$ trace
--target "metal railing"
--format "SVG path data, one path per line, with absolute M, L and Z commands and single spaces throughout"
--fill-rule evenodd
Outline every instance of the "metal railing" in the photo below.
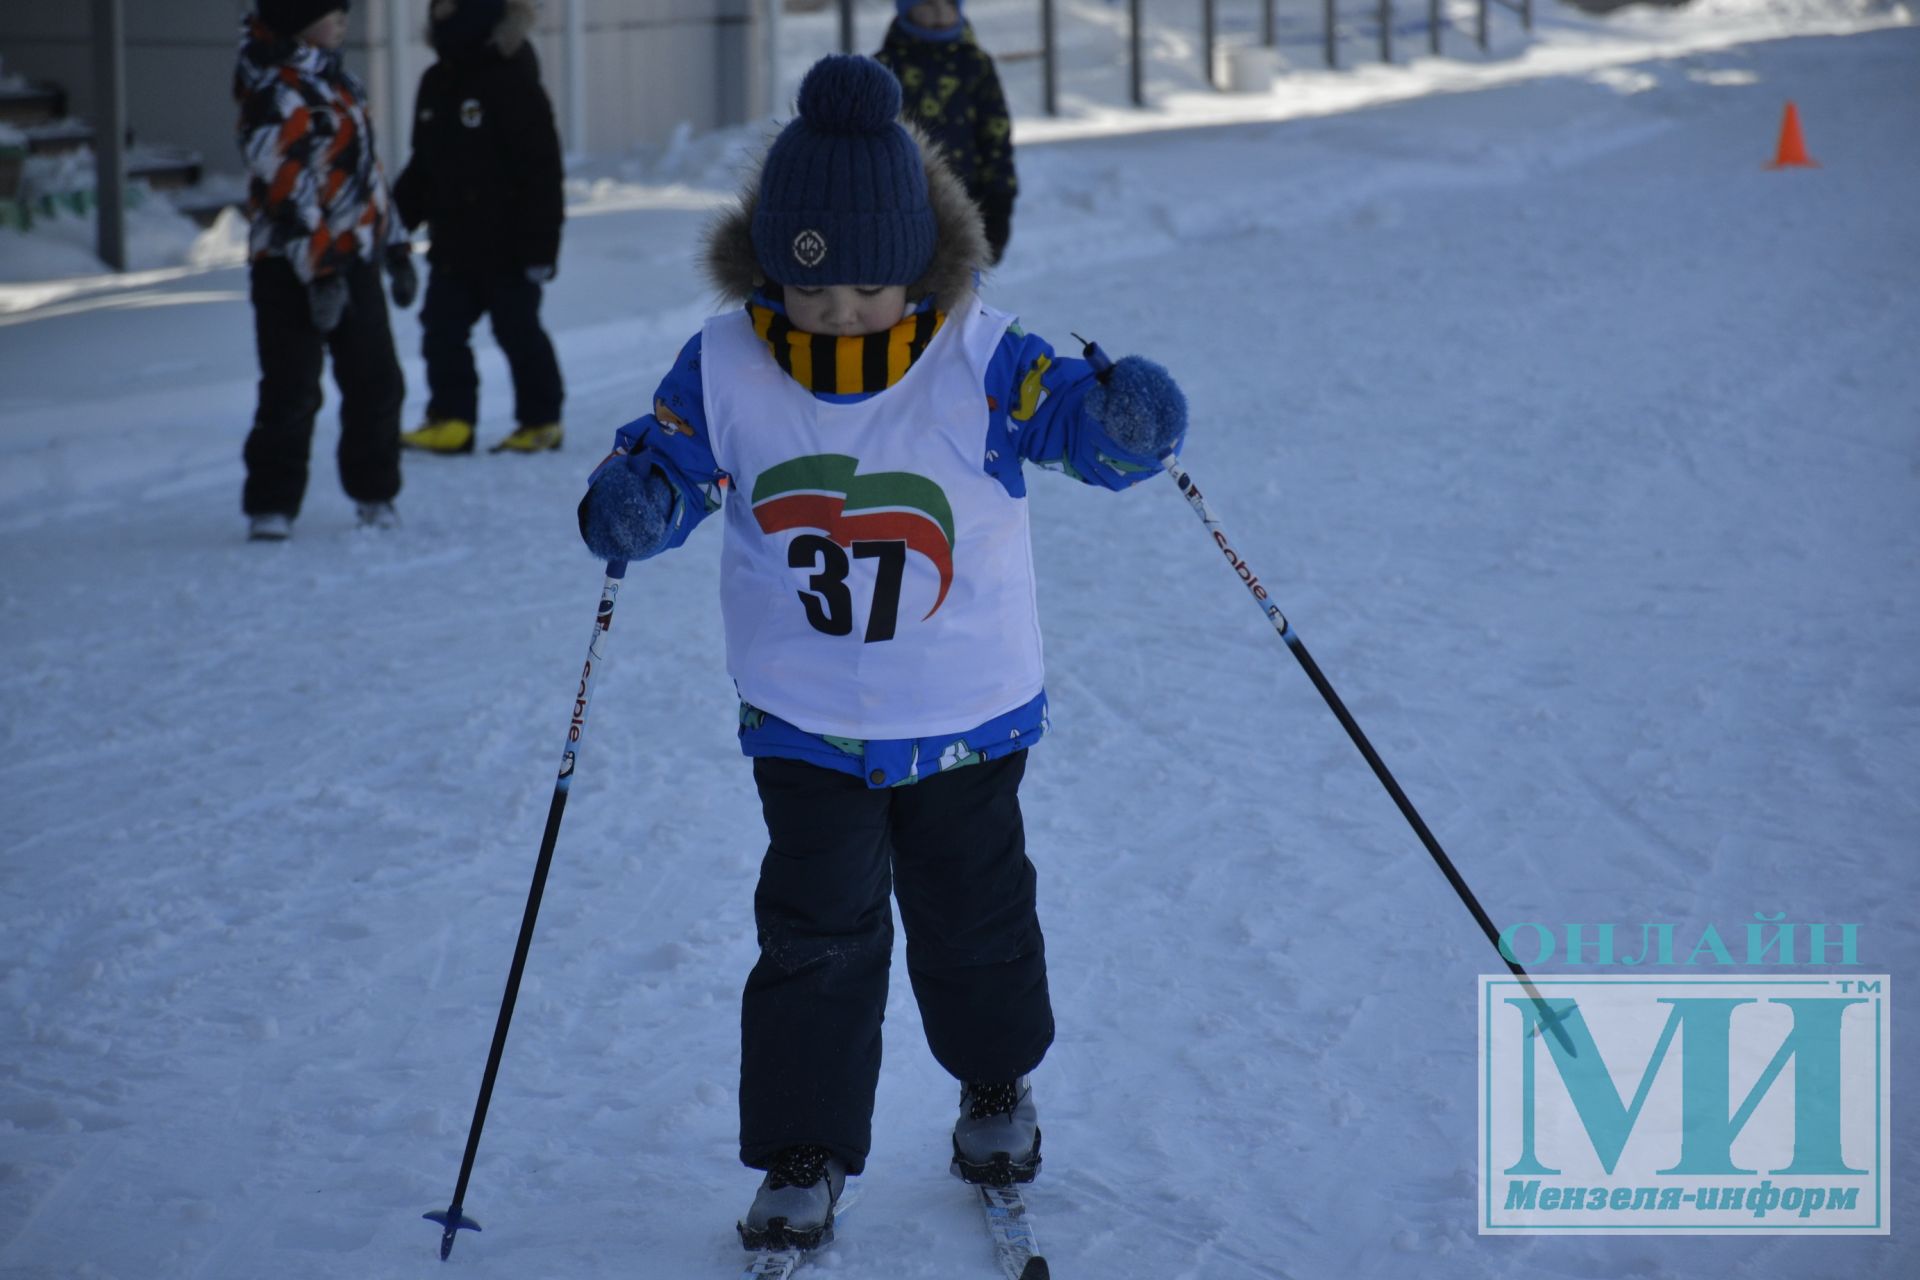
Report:
M 1342 25 L 1341 11 L 1364 13 L 1372 22 L 1380 62 L 1392 63 L 1396 55 L 1396 36 L 1426 31 L 1429 52 L 1444 55 L 1443 33 L 1468 34 L 1447 15 L 1447 0 L 1427 0 L 1424 18 L 1400 19 L 1393 0 L 1322 0 L 1319 39 L 1327 67 L 1337 69 L 1344 40 L 1366 33 L 1363 25 L 1357 31 Z M 1040 61 L 1043 108 L 1048 115 L 1058 115 L 1058 20 L 1056 0 L 1040 0 L 1038 7 L 1038 47 L 996 53 L 1001 62 Z M 1144 0 L 1127 0 L 1126 38 L 1129 98 L 1135 106 L 1147 106 Z M 1196 0 L 1202 77 L 1208 86 L 1219 90 L 1218 60 L 1222 0 Z M 1533 28 L 1533 0 L 1476 0 L 1472 37 L 1481 51 L 1490 49 L 1491 8 L 1498 6 L 1517 14 L 1525 31 Z M 1243 0 L 1259 7 L 1259 45 L 1273 49 L 1282 42 L 1277 0 Z M 840 50 L 851 53 L 859 47 L 855 19 L 858 0 L 837 0 Z

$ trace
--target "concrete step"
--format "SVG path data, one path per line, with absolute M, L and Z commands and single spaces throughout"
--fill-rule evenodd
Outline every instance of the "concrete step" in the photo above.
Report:
M 91 123 L 75 118 L 63 117 L 17 127 L 27 140 L 27 149 L 31 154 L 44 155 L 68 153 L 85 149 L 92 145 L 95 133 Z
M 0 86 L 0 122 L 18 127 L 46 123 L 65 116 L 67 109 L 67 97 L 64 89 L 55 85 L 29 84 L 22 86 L 8 87 Z
M 200 154 L 186 149 L 140 146 L 132 149 L 127 158 L 128 178 L 144 180 L 154 190 L 178 190 L 192 187 L 201 181 L 203 170 Z

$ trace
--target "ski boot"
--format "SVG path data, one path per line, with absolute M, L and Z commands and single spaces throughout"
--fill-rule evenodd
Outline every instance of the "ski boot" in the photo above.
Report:
M 469 454 L 473 452 L 475 440 L 474 425 L 470 422 L 454 418 L 428 419 L 419 428 L 401 433 L 400 442 L 403 447 L 441 454 Z
M 490 453 L 509 452 L 530 453 L 561 449 L 563 441 L 563 427 L 558 422 L 539 425 L 522 425 L 491 448 Z
M 736 1224 L 744 1247 L 749 1250 L 776 1249 L 811 1249 L 832 1239 L 833 1211 L 844 1189 L 846 1166 L 823 1147 L 812 1145 L 789 1148 L 775 1156 L 744 1221 Z
M 1041 1164 L 1041 1135 L 1029 1080 L 1025 1077 L 1009 1083 L 964 1083 L 960 1099 L 960 1114 L 953 1132 L 953 1159 L 949 1171 L 967 1183 L 1002 1187 L 1033 1181 Z
M 277 542 L 284 541 L 290 536 L 292 521 L 292 517 L 282 513 L 261 513 L 249 517 L 248 540 L 259 542 Z
M 400 521 L 394 505 L 390 502 L 362 502 L 355 504 L 359 527 L 386 531 L 399 528 Z

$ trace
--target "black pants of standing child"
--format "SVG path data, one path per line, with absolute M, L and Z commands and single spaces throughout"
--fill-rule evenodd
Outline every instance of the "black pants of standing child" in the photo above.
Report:
M 470 345 L 471 330 L 482 314 L 490 314 L 493 333 L 508 362 L 515 391 L 515 420 L 519 426 L 542 426 L 559 421 L 563 394 L 561 374 L 551 342 L 539 319 L 543 288 L 518 270 L 474 271 L 433 265 L 421 313 L 422 343 L 430 395 L 427 418 L 478 422 L 478 376 Z
M 1027 753 L 1020 751 L 904 787 L 870 791 L 859 778 L 793 760 L 761 758 L 753 766 L 770 838 L 754 900 L 761 954 L 746 983 L 742 1009 L 741 1160 L 759 1169 L 786 1146 L 825 1145 L 858 1174 L 869 1151 L 893 933 L 888 891 L 896 894 L 907 937 L 906 965 L 934 1058 L 958 1080 L 1009 1081 L 1037 1067 L 1054 1037 L 1042 935 L 1035 908 L 1035 870 L 1027 857 L 1017 793 Z
M 261 376 L 254 424 L 243 449 L 247 472 L 242 509 L 248 516 L 279 513 L 297 517 L 308 483 L 311 440 L 322 399 L 321 376 L 329 353 L 341 399 L 337 461 L 342 488 L 355 502 L 389 503 L 400 491 L 399 426 L 405 383 L 394 349 L 380 272 L 373 264 L 358 264 L 346 272 L 350 302 L 334 332 L 323 336 L 312 324 L 306 287 L 283 258 L 263 258 L 252 263 L 250 287 Z

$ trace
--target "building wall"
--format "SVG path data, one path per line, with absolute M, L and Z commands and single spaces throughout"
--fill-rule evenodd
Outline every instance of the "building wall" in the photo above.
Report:
M 584 118 L 583 138 L 567 137 L 569 151 L 606 154 L 666 140 L 683 120 L 698 131 L 759 118 L 768 112 L 762 22 L 768 0 L 544 0 L 533 40 L 564 136 L 577 115 Z M 121 0 L 126 34 L 127 118 L 137 143 L 193 148 L 213 173 L 238 171 L 230 81 L 238 28 L 252 0 Z M 383 157 L 396 167 L 403 160 L 409 113 L 418 76 L 435 58 L 425 38 L 429 0 L 354 0 L 346 56 L 348 66 L 367 83 Z M 65 86 L 75 116 L 92 111 L 92 0 L 5 0 L 0 5 L 0 61 L 6 72 Z M 569 16 L 576 5 L 586 77 L 581 112 L 572 112 L 572 71 L 567 60 Z
M 568 140 L 575 149 L 595 153 L 617 152 L 635 144 L 664 142 L 683 120 L 698 130 L 755 119 L 767 113 L 762 24 L 767 0 L 576 0 L 584 5 L 587 54 L 585 141 Z M 565 7 L 551 0 L 543 9 L 537 42 L 544 66 L 559 66 L 564 57 Z M 567 113 L 565 90 L 556 83 L 554 95 L 565 128 Z

